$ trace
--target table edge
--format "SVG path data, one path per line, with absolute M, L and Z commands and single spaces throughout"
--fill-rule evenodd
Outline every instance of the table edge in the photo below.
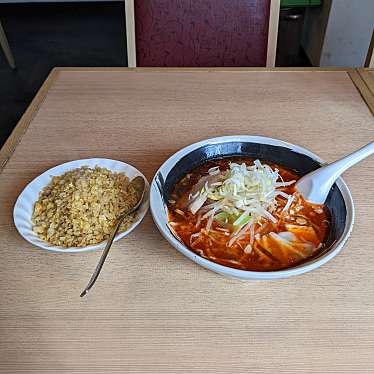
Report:
M 366 72 L 368 70 L 374 70 L 374 69 L 360 69 L 336 67 L 277 67 L 273 68 L 261 67 L 207 67 L 187 68 L 149 67 L 139 68 L 117 67 L 54 67 L 51 71 L 21 118 L 0 150 L 0 174 L 1 174 L 36 114 L 47 96 L 50 89 L 57 79 L 60 72 L 101 72 L 105 71 L 110 72 L 159 72 L 163 71 L 190 72 L 266 72 L 308 72 L 312 71 L 321 72 L 343 72 L 347 73 L 369 109 L 374 115 L 374 85 L 366 83 L 370 78 Z
M 48 93 L 50 88 L 53 84 L 57 78 L 59 69 L 54 68 L 51 71 L 26 110 L 11 133 L 6 141 L 0 150 L 0 175 L 11 157 L 22 138 L 36 114 L 41 105 L 44 101 Z
M 372 73 L 374 76 L 374 68 L 360 68 L 359 67 L 358 72 L 372 94 L 373 96 L 374 94 L 374 77 L 373 77 L 368 73 Z
M 366 80 L 360 71 L 360 69 L 354 69 L 356 70 L 348 71 L 348 74 L 359 92 L 361 96 L 373 115 L 374 115 L 374 85 L 372 88 L 367 84 Z M 370 79 L 372 78 L 368 76 L 369 80 Z
M 274 68 L 266 67 L 123 67 L 56 67 L 52 70 L 60 71 L 81 72 L 83 71 L 88 72 L 101 72 L 105 71 L 110 72 L 121 72 L 125 71 L 130 72 L 157 72 L 164 71 L 187 72 L 193 72 L 200 71 L 205 72 L 209 71 L 216 72 L 259 72 L 275 71 L 291 72 L 293 71 L 297 72 L 308 71 L 329 72 L 333 71 L 348 72 L 357 69 L 349 67 L 272 67 Z

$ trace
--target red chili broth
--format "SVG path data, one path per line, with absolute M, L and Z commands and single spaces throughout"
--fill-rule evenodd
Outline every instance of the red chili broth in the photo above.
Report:
M 293 205 L 302 209 L 281 219 L 275 224 L 267 220 L 255 225 L 255 232 L 262 237 L 271 232 L 278 233 L 286 231 L 285 225 L 306 226 L 296 224 L 296 219 L 301 217 L 307 221 L 307 226 L 312 228 L 313 235 L 297 234 L 300 240 L 311 242 L 316 247 L 311 254 L 299 254 L 292 251 L 277 250 L 277 244 L 270 248 L 263 245 L 262 241 L 254 240 L 251 253 L 247 253 L 243 250 L 250 241 L 250 235 L 229 247 L 228 244 L 233 230 L 223 226 L 215 220 L 210 231 L 206 232 L 205 228 L 207 220 L 203 220 L 198 224 L 198 214 L 194 215 L 188 210 L 189 195 L 193 187 L 203 176 L 207 175 L 210 168 L 219 166 L 221 171 L 226 170 L 231 162 L 253 165 L 253 160 L 248 158 L 230 158 L 210 161 L 195 169 L 179 181 L 174 187 L 169 199 L 169 221 L 173 226 L 173 228 L 188 248 L 203 257 L 222 265 L 243 270 L 260 271 L 274 271 L 295 266 L 317 255 L 321 251 L 328 232 L 330 215 L 326 207 L 309 204 L 298 195 L 298 205 L 295 201 L 289 210 L 291 213 Z M 263 161 L 273 169 L 277 168 L 281 177 L 285 181 L 297 180 L 301 177 L 294 172 L 281 166 Z M 290 195 L 295 192 L 294 185 L 280 189 Z M 204 234 L 199 236 L 199 242 L 191 241 L 191 235 L 199 232 Z M 287 199 L 277 198 L 280 209 L 285 205 Z

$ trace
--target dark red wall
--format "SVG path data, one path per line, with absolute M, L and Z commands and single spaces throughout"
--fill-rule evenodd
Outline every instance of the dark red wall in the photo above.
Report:
M 270 0 L 135 0 L 135 11 L 137 62 L 137 66 L 167 66 L 171 67 L 184 66 L 200 66 L 204 67 L 223 66 L 266 66 L 266 57 Z

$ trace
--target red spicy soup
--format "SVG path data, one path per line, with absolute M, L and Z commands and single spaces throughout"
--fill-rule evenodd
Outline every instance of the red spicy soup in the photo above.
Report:
M 287 268 L 297 265 L 318 254 L 322 249 L 329 227 L 329 212 L 325 206 L 309 204 L 295 191 L 294 184 L 300 177 L 294 172 L 279 165 L 246 158 L 230 158 L 210 161 L 195 169 L 184 177 L 175 185 L 168 202 L 169 216 L 169 225 L 190 249 L 201 256 L 222 265 L 244 270 L 261 271 L 273 271 Z

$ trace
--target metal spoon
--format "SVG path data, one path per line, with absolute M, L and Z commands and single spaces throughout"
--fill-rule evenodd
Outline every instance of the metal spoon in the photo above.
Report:
M 88 284 L 84 290 L 80 295 L 80 297 L 85 296 L 95 283 L 98 277 L 103 266 L 112 244 L 115 236 L 117 233 L 125 217 L 131 214 L 137 210 L 141 204 L 144 197 L 145 191 L 145 181 L 143 177 L 137 176 L 130 182 L 134 189 L 136 193 L 137 202 L 134 207 L 129 210 L 122 213 L 119 218 L 108 239 L 106 246 L 104 250 L 97 266 Z
M 368 144 L 360 149 L 345 157 L 332 163 L 322 167 L 306 175 L 299 179 L 295 186 L 298 192 L 300 192 L 304 199 L 310 203 L 319 204 L 324 204 L 327 197 L 332 186 L 335 182 L 337 178 L 349 168 L 370 155 L 374 154 L 374 142 Z

